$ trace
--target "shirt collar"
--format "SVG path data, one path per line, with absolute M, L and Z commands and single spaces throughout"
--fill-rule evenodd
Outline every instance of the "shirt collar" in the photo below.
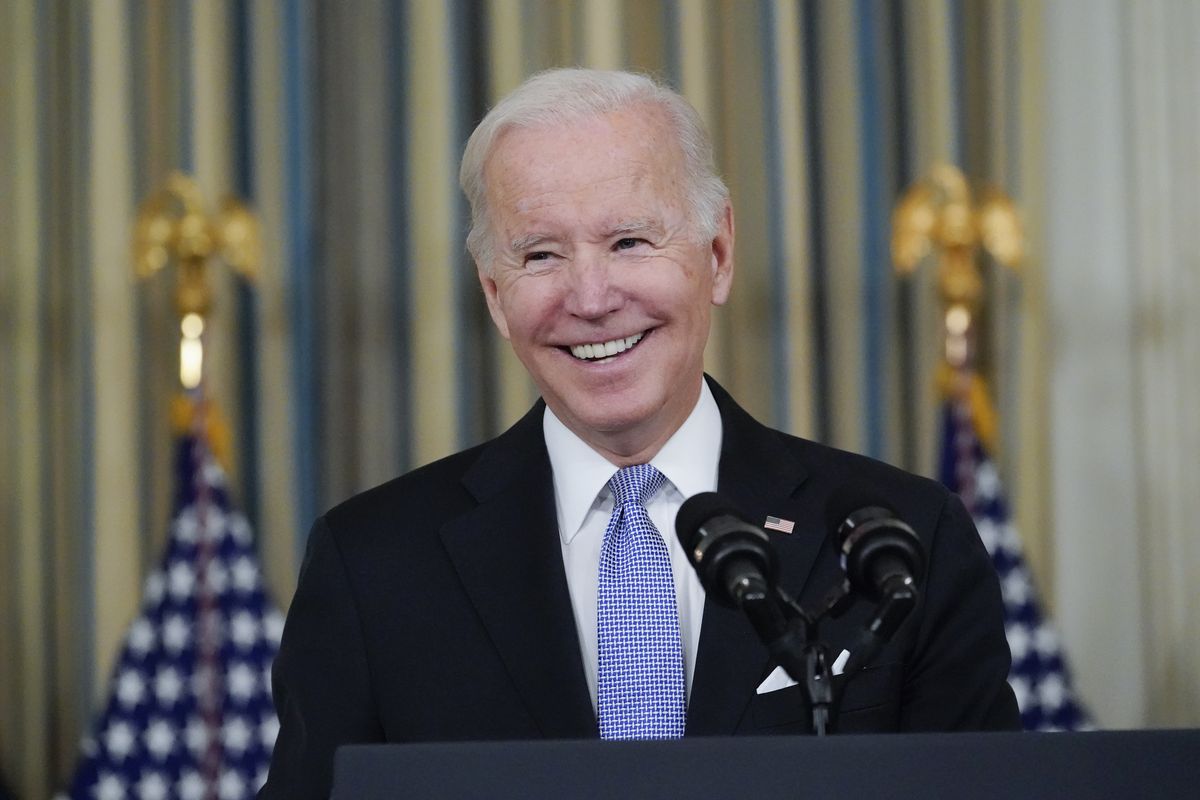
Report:
M 588 513 L 599 498 L 607 494 L 606 486 L 617 468 L 566 427 L 547 405 L 543 418 L 543 432 L 552 468 L 560 534 L 564 544 L 569 544 L 579 531 Z M 696 405 L 685 421 L 650 461 L 684 498 L 716 488 L 722 433 L 722 424 L 719 410 L 706 381 L 702 379 L 700 394 Z

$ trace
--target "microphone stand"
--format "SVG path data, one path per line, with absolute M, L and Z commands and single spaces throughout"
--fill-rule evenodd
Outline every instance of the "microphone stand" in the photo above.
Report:
M 811 732 L 819 737 L 834 733 L 841 696 L 834 686 L 829 648 L 820 638 L 820 621 L 827 616 L 841 617 L 850 606 L 853 590 L 876 603 L 875 613 L 845 664 L 843 685 L 876 656 L 916 604 L 917 590 L 913 575 L 921 572 L 924 564 L 914 532 L 882 507 L 869 506 L 851 515 L 843 525 L 855 524 L 843 545 L 843 579 L 830 590 L 817 614 L 810 613 L 775 583 L 776 559 L 765 531 L 722 509 L 719 496 L 704 492 L 688 500 L 680 514 L 688 510 L 694 522 L 707 520 L 712 529 L 676 522 L 680 540 L 707 591 L 715 594 L 723 604 L 743 610 L 773 659 L 802 689 Z M 853 556 L 853 570 L 847 571 L 847 560 Z M 862 539 L 867 532 L 874 532 L 869 540 Z
M 835 696 L 829 648 L 819 637 L 819 620 L 835 608 L 836 603 L 830 603 L 816 616 L 809 614 L 781 588 L 776 587 L 775 592 L 748 592 L 743 598 L 742 607 L 772 657 L 801 687 L 806 703 L 810 731 L 817 736 L 825 736 L 835 732 L 837 702 L 840 698 Z M 844 606 L 838 606 L 837 615 Z
M 818 737 L 836 733 L 836 712 L 841 700 L 840 691 L 835 691 L 829 647 L 819 636 L 820 621 L 826 617 L 838 618 L 850 607 L 853 597 L 849 581 L 845 580 L 831 588 L 817 614 L 810 613 L 780 587 L 775 587 L 773 594 L 761 583 L 743 594 L 741 606 L 772 657 L 801 688 L 806 702 L 810 732 Z M 875 615 L 866 627 L 842 673 L 847 682 L 875 657 L 916 604 L 916 591 L 911 582 L 895 581 L 885 587 Z

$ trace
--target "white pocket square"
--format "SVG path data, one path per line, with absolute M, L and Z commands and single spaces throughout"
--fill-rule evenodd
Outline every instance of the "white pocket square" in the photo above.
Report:
M 767 677 L 756 690 L 756 694 L 764 694 L 788 688 L 798 684 L 788 674 L 782 666 L 778 666 Z M 843 650 L 832 664 L 831 671 L 834 676 L 842 674 L 845 665 L 849 657 L 849 651 Z

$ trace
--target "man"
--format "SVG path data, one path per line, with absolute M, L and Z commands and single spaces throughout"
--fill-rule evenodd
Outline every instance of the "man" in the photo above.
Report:
M 727 301 L 733 276 L 734 218 L 727 191 L 712 169 L 710 145 L 694 110 L 676 94 L 638 75 L 562 69 L 533 77 L 489 113 L 468 142 L 460 177 L 472 207 L 474 227 L 468 239 L 491 316 L 539 387 L 543 400 L 498 439 L 432 464 L 341 504 L 316 522 L 275 667 L 274 685 L 281 726 L 265 797 L 326 796 L 334 748 L 352 742 L 804 733 L 800 688 L 779 681 L 766 651 L 741 615 L 707 600 L 674 535 L 674 516 L 685 497 L 717 488 L 752 518 L 795 520 L 795 532 L 775 535 L 783 586 L 811 601 L 838 580 L 840 567 L 822 518 L 827 497 L 844 483 L 866 483 L 920 534 L 930 563 L 921 603 L 887 649 L 846 686 L 839 722 L 842 731 L 1017 728 L 1017 708 L 1005 680 L 1009 666 L 998 585 L 988 558 L 961 504 L 938 485 L 881 464 L 772 431 L 754 421 L 701 370 L 711 308 Z M 863 604 L 822 632 L 835 652 L 852 645 L 871 610 Z

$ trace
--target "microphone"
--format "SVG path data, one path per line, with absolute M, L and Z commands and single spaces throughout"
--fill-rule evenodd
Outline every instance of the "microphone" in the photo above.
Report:
M 828 528 L 836 526 L 835 542 L 841 554 L 843 568 L 851 588 L 877 605 L 876 613 L 868 622 L 844 667 L 843 674 L 852 675 L 876 657 L 917 603 L 918 585 L 924 575 L 926 560 L 922 545 L 911 527 L 897 517 L 889 507 L 859 487 L 844 486 L 833 493 L 827 505 Z
M 765 531 L 747 520 L 727 500 L 712 491 L 695 495 L 685 501 L 676 517 L 676 532 L 690 563 L 696 571 L 708 597 L 727 607 L 742 610 L 771 655 L 797 681 L 805 680 L 807 671 L 804 653 L 804 638 L 796 627 L 790 624 L 775 586 L 778 573 L 777 556 Z
M 697 572 L 706 593 L 723 605 L 733 608 L 762 605 L 774 587 L 778 572 L 777 556 L 765 531 L 748 521 L 726 500 L 715 492 L 705 492 L 693 496 L 684 502 L 676 516 L 676 533 L 690 562 Z
M 921 543 L 911 527 L 897 517 L 887 505 L 859 487 L 844 486 L 833 493 L 827 505 L 827 527 L 835 530 L 835 542 L 841 554 L 842 566 L 853 589 L 871 601 L 878 602 L 892 592 L 906 586 L 916 587 L 924 575 L 925 557 Z

